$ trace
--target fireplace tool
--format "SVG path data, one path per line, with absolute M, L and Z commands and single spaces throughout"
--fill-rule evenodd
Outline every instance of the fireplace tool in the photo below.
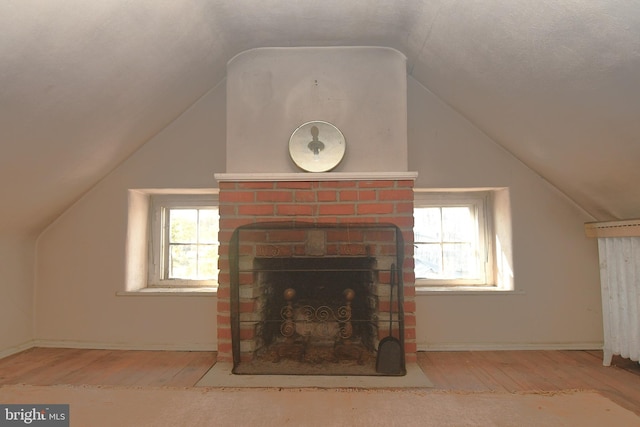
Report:
M 399 375 L 403 374 L 403 349 L 399 339 L 393 337 L 393 289 L 395 284 L 397 284 L 396 269 L 395 264 L 392 264 L 390 273 L 389 322 L 389 335 L 380 341 L 377 354 L 376 369 L 377 373 L 392 375 Z

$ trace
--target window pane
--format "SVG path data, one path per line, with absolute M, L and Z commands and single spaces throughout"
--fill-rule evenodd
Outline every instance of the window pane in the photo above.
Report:
M 462 244 L 457 243 L 453 244 L 443 244 L 443 255 L 444 259 L 443 264 L 444 265 L 443 278 L 448 279 L 472 279 L 477 278 L 478 274 L 476 263 L 475 255 L 471 244 L 463 243 Z
M 212 244 L 217 243 L 218 237 L 219 217 L 217 209 L 201 209 L 199 212 L 199 234 L 198 238 L 199 243 L 207 243 Z
M 169 214 L 169 226 L 170 230 L 169 235 L 171 243 L 197 243 L 197 223 L 198 213 L 196 209 L 170 209 Z
M 417 192 L 415 196 L 414 215 L 414 239 L 415 251 L 414 255 L 416 279 L 420 279 L 419 284 L 427 286 L 456 285 L 482 285 L 488 282 L 491 271 L 485 270 L 491 260 L 490 253 L 485 252 L 491 248 L 482 240 L 487 234 L 485 230 L 485 202 L 488 198 L 485 192 L 461 192 L 449 193 L 439 192 L 435 193 Z
M 442 253 L 440 244 L 417 244 L 414 250 L 415 266 L 415 272 L 416 278 L 427 278 L 436 279 L 441 277 L 442 267 Z
M 197 245 L 171 245 L 169 249 L 169 260 L 168 279 L 191 279 L 196 277 L 197 269 Z
M 443 242 L 472 242 L 474 239 L 474 233 L 473 220 L 470 208 L 468 207 L 443 207 L 442 210 L 443 232 Z
M 217 279 L 218 275 L 218 245 L 201 245 L 200 250 L 198 264 L 198 279 L 203 280 L 208 280 Z
M 169 241 L 168 279 L 205 280 L 212 280 L 217 278 L 218 272 L 217 264 L 218 258 L 218 241 L 219 217 L 217 209 L 205 208 L 201 209 L 169 209 Z
M 441 212 L 440 208 L 436 207 L 434 208 L 416 208 L 414 211 L 414 240 L 417 242 L 441 242 Z

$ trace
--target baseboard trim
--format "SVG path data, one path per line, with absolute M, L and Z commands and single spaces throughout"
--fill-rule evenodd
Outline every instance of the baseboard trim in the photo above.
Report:
M 35 346 L 33 340 L 31 340 L 16 346 L 11 347 L 6 349 L 0 350 L 0 359 L 2 359 L 29 349 Z
M 217 345 L 213 343 L 185 344 L 150 344 L 128 343 L 114 343 L 94 342 L 59 340 L 34 340 L 32 347 L 63 348 L 92 349 L 117 350 L 123 350 L 176 351 L 217 351 Z
M 511 343 L 507 344 L 501 343 L 445 343 L 423 344 L 418 344 L 417 351 L 427 352 L 428 351 L 500 351 L 537 350 L 602 350 L 603 346 L 603 342 L 579 342 L 577 343 Z
M 118 350 L 195 351 L 217 351 L 217 345 L 213 343 L 189 344 L 153 344 L 93 342 L 60 340 L 32 340 L 0 351 L 0 359 L 7 357 L 34 347 L 93 349 Z M 508 344 L 466 343 L 446 343 L 420 344 L 416 347 L 418 352 L 439 351 L 487 351 L 548 350 L 602 350 L 603 342 L 584 342 L 582 343 L 537 343 L 533 344 L 521 343 Z

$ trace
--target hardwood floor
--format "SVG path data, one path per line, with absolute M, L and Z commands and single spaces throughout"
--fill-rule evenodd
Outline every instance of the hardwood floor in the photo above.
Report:
M 434 384 L 434 389 L 464 392 L 505 392 L 512 393 L 535 392 L 543 393 L 574 389 L 596 390 L 621 406 L 640 415 L 640 364 L 615 356 L 611 367 L 602 367 L 602 351 L 462 351 L 458 352 L 418 352 L 418 363 Z M 212 352 L 156 351 L 135 351 L 45 348 L 33 348 L 0 360 L 0 385 L 11 384 L 49 385 L 58 384 L 192 387 L 216 363 L 216 354 Z
M 0 360 L 0 385 L 9 384 L 50 385 L 54 384 L 93 385 L 160 386 L 192 387 L 215 363 L 216 357 L 215 352 L 153 351 L 137 351 L 47 348 L 33 348 Z
M 437 389 L 476 392 L 490 391 L 515 393 L 532 392 L 542 393 L 576 389 L 583 390 L 596 390 L 621 406 L 640 415 L 640 364 L 615 356 L 611 367 L 602 367 L 602 351 L 529 351 L 481 351 L 443 352 L 418 352 L 419 365 L 435 385 Z

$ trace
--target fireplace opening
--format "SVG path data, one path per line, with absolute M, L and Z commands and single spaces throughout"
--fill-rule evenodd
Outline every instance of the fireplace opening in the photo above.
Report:
M 236 231 L 232 248 L 238 254 L 232 258 L 231 318 L 234 367 L 233 373 L 240 374 L 335 375 L 376 375 L 376 350 L 381 339 L 391 334 L 403 340 L 402 286 L 394 290 L 394 305 L 390 304 L 390 270 L 401 263 L 397 230 L 392 226 L 341 227 L 312 225 L 292 228 L 282 224 L 274 225 L 253 224 Z
M 279 362 L 290 365 L 300 365 L 298 369 L 333 372 L 337 367 L 332 364 L 365 365 L 370 363 L 374 356 L 374 346 L 377 333 L 376 314 L 377 299 L 371 289 L 374 283 L 373 259 L 369 257 L 361 258 L 343 257 L 339 258 L 305 258 L 255 259 L 258 282 L 261 290 L 256 337 L 259 347 L 255 354 L 257 361 L 271 362 L 270 371 L 291 370 L 291 366 L 275 366 Z

